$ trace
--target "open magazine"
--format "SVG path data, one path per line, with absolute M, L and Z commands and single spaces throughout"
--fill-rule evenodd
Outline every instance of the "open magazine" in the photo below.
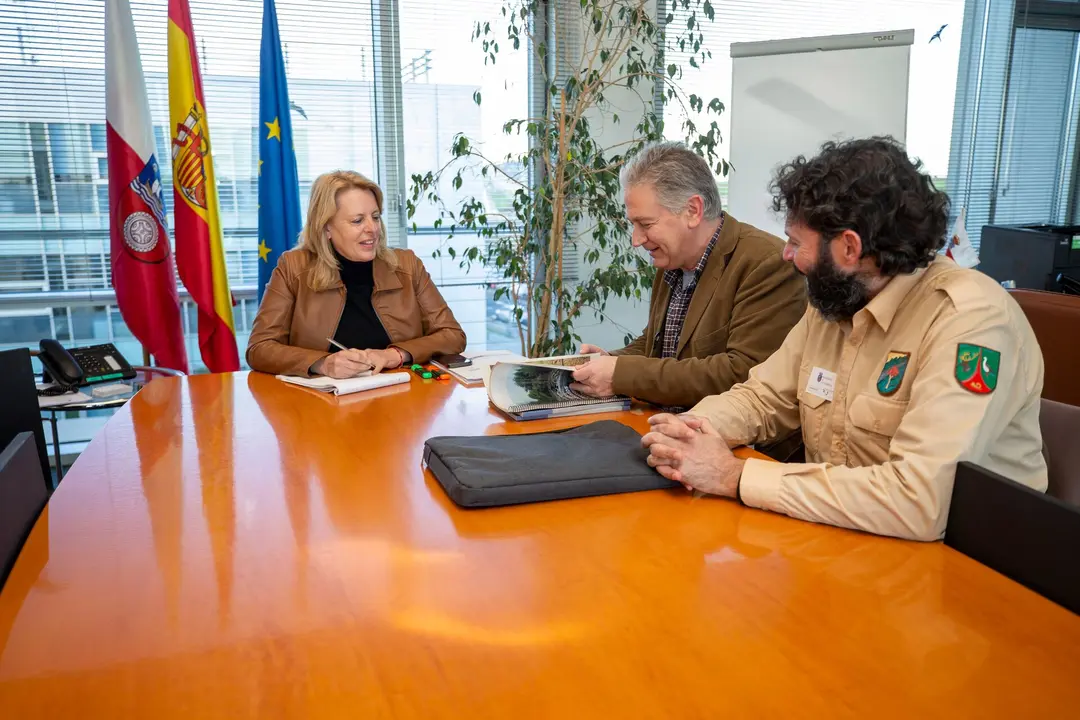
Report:
M 630 408 L 630 398 L 619 396 L 596 398 L 582 394 L 570 388 L 573 370 L 591 359 L 591 355 L 572 355 L 546 358 L 495 363 L 491 368 L 487 383 L 489 398 L 492 404 L 514 420 L 527 420 L 561 416 L 623 411 Z

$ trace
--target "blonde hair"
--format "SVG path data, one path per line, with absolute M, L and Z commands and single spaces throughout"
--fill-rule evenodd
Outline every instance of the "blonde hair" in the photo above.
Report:
M 299 247 L 314 255 L 309 275 L 309 284 L 314 291 L 326 290 L 340 279 L 340 267 L 327 232 L 327 226 L 337 211 L 337 198 L 342 191 L 355 188 L 369 191 L 374 194 L 380 214 L 383 209 L 383 193 L 378 185 L 358 172 L 340 170 L 319 175 L 312 184 L 306 222 L 301 232 Z M 379 237 L 376 246 L 376 257 L 393 267 L 397 267 L 397 257 L 388 245 L 385 222 L 380 218 Z

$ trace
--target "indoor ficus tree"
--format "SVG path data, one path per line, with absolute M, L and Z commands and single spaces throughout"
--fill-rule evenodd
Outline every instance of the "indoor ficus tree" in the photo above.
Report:
M 495 63 L 507 47 L 532 49 L 542 76 L 544 103 L 535 116 L 506 121 L 503 133 L 527 135 L 528 151 L 499 158 L 488 157 L 476 140 L 459 133 L 452 144 L 449 162 L 437 171 L 413 176 L 408 208 L 410 220 L 424 202 L 439 209 L 434 225 L 454 235 L 474 236 L 478 243 L 458 254 L 452 247 L 446 252 L 464 264 L 483 263 L 501 278 L 494 297 L 511 299 L 523 353 L 531 357 L 572 352 L 580 339 L 573 326 L 585 311 L 604 321 L 608 301 L 614 297 L 640 299 L 647 297 L 655 272 L 646 258 L 633 250 L 619 183 L 620 167 L 646 143 L 672 137 L 683 139 L 721 174 L 727 175 L 728 163 L 717 155 L 720 136 L 716 118 L 725 108 L 717 98 L 708 100 L 682 90 L 683 67 L 671 59 L 678 57 L 696 69 L 711 58 L 701 30 L 702 23 L 714 21 L 714 8 L 708 0 L 658 1 L 630 0 L 581 0 L 547 15 L 573 16 L 572 29 L 544 32 L 545 3 L 538 0 L 509 0 L 502 7 L 499 23 L 477 22 L 472 38 L 481 45 L 487 63 Z M 471 196 L 445 201 L 443 187 L 459 191 L 470 176 L 486 183 L 497 179 L 513 188 L 512 201 L 497 209 L 484 197 Z M 630 139 L 605 144 L 592 130 L 601 124 L 631 124 Z M 577 279 L 564 276 L 567 258 L 580 257 L 587 269 Z M 663 106 L 675 103 L 681 127 L 664 129 Z M 626 112 L 627 97 L 635 98 L 631 112 Z M 483 99 L 477 90 L 472 99 L 479 105 Z

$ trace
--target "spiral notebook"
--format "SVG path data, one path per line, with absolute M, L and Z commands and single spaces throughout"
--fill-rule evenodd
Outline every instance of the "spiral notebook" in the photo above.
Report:
M 582 394 L 571 388 L 573 369 L 590 360 L 590 356 L 563 356 L 516 362 L 499 362 L 492 366 L 487 384 L 489 399 L 494 406 L 514 420 L 529 420 L 563 416 L 623 411 L 630 408 L 631 398 L 620 396 L 597 398 Z

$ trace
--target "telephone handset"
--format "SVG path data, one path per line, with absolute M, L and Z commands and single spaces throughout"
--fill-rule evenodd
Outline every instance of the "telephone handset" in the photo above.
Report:
M 132 380 L 138 375 L 114 345 L 110 343 L 67 350 L 58 341 L 51 339 L 42 339 L 39 344 L 40 350 L 38 357 L 44 368 L 43 381 L 54 381 L 59 388 L 69 389 L 84 385 L 115 380 Z

